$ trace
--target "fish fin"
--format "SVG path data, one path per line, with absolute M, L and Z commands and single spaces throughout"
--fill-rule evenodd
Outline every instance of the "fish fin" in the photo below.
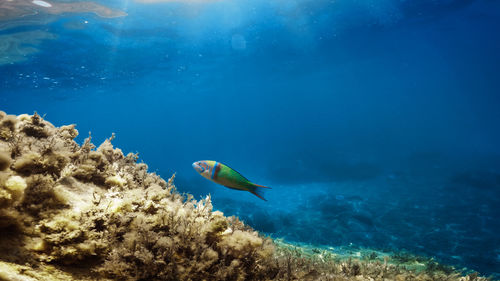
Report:
M 254 186 L 262 188 L 266 188 L 271 189 L 271 187 L 261 185 L 255 184 L 253 184 Z
M 249 190 L 252 194 L 256 195 L 256 196 L 265 201 L 268 201 L 263 197 L 264 193 L 264 189 L 262 188 L 269 188 L 264 186 L 256 185 L 254 184 L 253 188 Z

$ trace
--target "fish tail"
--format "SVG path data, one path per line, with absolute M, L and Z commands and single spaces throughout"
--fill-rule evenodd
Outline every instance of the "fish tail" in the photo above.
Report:
M 268 201 L 263 197 L 264 195 L 265 188 L 271 188 L 269 187 L 253 184 L 252 188 L 249 191 L 253 194 L 260 198 L 261 199 L 265 201 Z
M 262 188 L 266 188 L 271 189 L 271 187 L 261 185 L 255 184 L 253 184 L 254 186 Z

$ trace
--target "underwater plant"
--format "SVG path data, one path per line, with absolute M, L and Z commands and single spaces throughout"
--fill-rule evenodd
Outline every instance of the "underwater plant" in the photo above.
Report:
M 113 135 L 97 147 L 91 143 L 90 135 L 80 146 L 73 139 L 79 134 L 74 125 L 56 127 L 36 114 L 14 116 L 0 113 L 0 280 L 260 280 L 487 280 L 474 274 L 464 276 L 458 271 L 446 269 L 434 263 L 419 271 L 373 252 L 361 259 L 351 256 L 340 256 L 332 251 L 315 249 L 290 244 L 263 236 L 235 217 L 226 217 L 222 212 L 213 210 L 210 195 L 200 200 L 177 192 L 174 183 L 175 175 L 166 181 L 153 173 L 148 173 L 148 165 L 138 162 L 137 154 L 124 155 L 121 150 L 112 146 Z M 407 262 L 413 258 L 403 258 Z

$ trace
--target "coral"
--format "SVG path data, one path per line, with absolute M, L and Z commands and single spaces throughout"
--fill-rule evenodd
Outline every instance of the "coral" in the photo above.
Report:
M 476 275 L 462 276 L 454 270 L 431 261 L 423 263 L 424 269 L 420 271 L 400 265 L 413 260 L 405 256 L 391 258 L 387 255 L 371 252 L 362 259 L 338 256 L 334 252 L 290 245 L 261 235 L 235 217 L 226 217 L 223 213 L 213 210 L 210 196 L 196 201 L 192 196 L 177 193 L 174 183 L 175 175 L 167 181 L 152 173 L 148 173 L 146 164 L 137 162 L 137 154 L 126 155 L 112 145 L 113 135 L 96 148 L 88 137 L 80 147 L 73 139 L 79 134 L 74 125 L 55 127 L 37 114 L 14 116 L 0 112 L 0 234 L 0 280 L 384 280 L 486 280 Z

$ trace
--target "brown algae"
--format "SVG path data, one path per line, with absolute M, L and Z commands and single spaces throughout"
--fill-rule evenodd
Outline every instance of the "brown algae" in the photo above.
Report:
M 224 216 L 220 211 L 213 211 L 210 196 L 198 201 L 188 195 L 181 195 L 173 185 L 174 177 L 166 181 L 153 173 L 148 173 L 147 164 L 137 163 L 137 154 L 125 155 L 111 144 L 113 136 L 98 147 L 92 145 L 90 135 L 80 147 L 74 140 L 78 133 L 74 125 L 56 127 L 36 114 L 15 116 L 0 113 L 0 280 L 310 280 L 488 280 L 475 274 L 464 275 L 452 269 L 422 264 L 419 269 L 413 265 L 400 262 L 394 257 L 374 254 L 361 256 L 340 256 L 331 251 L 292 245 L 263 236 L 236 218 Z

